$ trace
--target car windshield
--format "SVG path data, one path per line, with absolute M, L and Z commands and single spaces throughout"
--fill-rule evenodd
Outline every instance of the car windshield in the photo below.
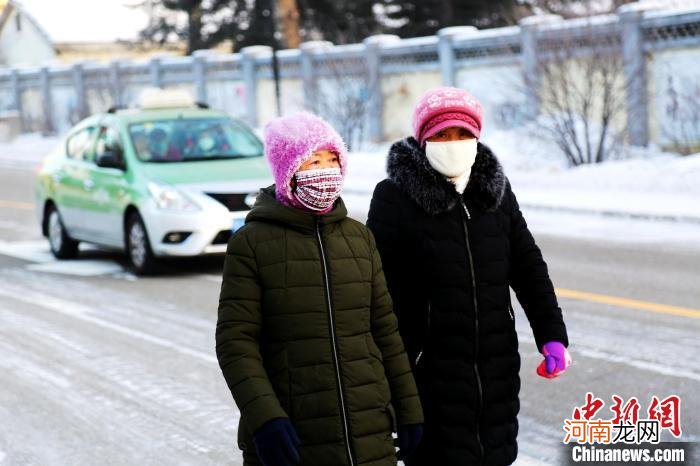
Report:
M 263 152 L 262 144 L 250 130 L 228 118 L 216 118 L 182 119 L 151 121 L 129 125 L 129 132 L 137 157 L 143 162 L 162 162 L 166 163 L 230 159 L 261 156 Z

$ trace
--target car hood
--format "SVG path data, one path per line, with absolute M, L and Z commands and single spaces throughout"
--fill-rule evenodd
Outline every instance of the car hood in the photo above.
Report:
M 263 156 L 246 159 L 201 161 L 195 162 L 161 163 L 146 163 L 142 165 L 144 174 L 148 179 L 159 182 L 174 185 L 189 191 L 212 192 L 255 191 L 272 183 L 272 176 Z

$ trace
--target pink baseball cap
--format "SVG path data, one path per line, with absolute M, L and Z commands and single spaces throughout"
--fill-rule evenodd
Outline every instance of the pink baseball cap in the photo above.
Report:
M 482 121 L 482 107 L 478 100 L 465 90 L 453 87 L 438 87 L 427 91 L 421 96 L 414 110 L 413 119 L 413 128 L 414 136 L 421 145 L 429 138 L 444 129 L 451 127 L 461 127 L 466 129 L 476 138 L 480 137 Z

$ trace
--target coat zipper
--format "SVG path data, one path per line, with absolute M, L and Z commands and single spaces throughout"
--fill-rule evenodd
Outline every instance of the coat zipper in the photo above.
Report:
M 471 275 L 473 295 L 474 314 L 475 318 L 474 359 L 473 368 L 477 383 L 478 395 L 477 419 L 476 432 L 477 442 L 479 446 L 480 454 L 480 464 L 484 457 L 484 449 L 480 435 L 480 420 L 483 401 L 483 392 L 480 374 L 478 367 L 479 345 L 479 325 L 478 310 L 477 293 L 474 263 L 469 238 L 469 231 L 467 221 L 472 218 L 465 202 L 462 200 L 460 201 L 466 216 L 466 221 L 463 217 L 463 226 Z
M 334 318 L 330 290 L 330 280 L 324 246 L 321 233 L 320 223 L 317 217 L 316 224 L 316 233 L 321 255 L 321 261 L 323 270 L 328 312 L 332 351 L 335 367 L 336 378 L 339 396 L 343 429 L 345 438 L 346 453 L 347 453 L 350 466 L 354 466 L 355 464 L 350 443 L 350 435 L 345 402 L 344 398 L 340 365 L 339 361 Z

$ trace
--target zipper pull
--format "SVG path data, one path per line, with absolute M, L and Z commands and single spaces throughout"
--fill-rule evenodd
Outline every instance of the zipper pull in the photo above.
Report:
M 465 202 L 463 201 L 464 200 L 460 201 L 463 208 L 463 210 L 464 210 L 468 220 L 472 219 L 471 218 L 471 215 Z
M 416 368 L 421 359 L 423 354 L 423 350 L 421 350 L 417 356 L 416 360 L 415 361 L 415 366 Z

